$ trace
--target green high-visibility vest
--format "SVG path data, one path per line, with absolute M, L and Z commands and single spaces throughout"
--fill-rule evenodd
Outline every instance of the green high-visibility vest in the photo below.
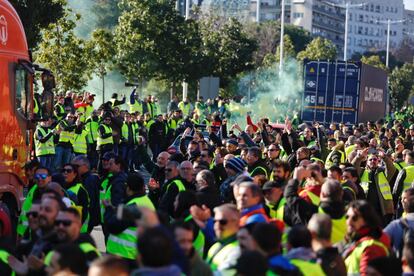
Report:
M 35 152 L 37 157 L 51 154 L 55 154 L 55 147 L 54 142 L 53 135 L 45 142 L 43 143 L 38 140 L 36 133 L 35 133 L 34 137 L 35 147 Z M 51 131 L 50 129 L 45 130 L 42 126 L 38 126 L 36 130 L 36 132 L 40 132 L 41 136 L 43 137 L 48 136 Z
M 191 104 L 189 103 L 185 104 L 184 102 L 181 102 L 178 104 L 179 110 L 180 108 L 184 116 L 189 116 L 190 114 L 191 108 Z
M 146 121 L 145 127 L 147 128 L 148 132 L 149 130 L 151 126 L 151 125 L 155 123 L 155 120 L 154 119 L 150 119 L 147 123 Z
M 88 199 L 88 204 L 87 208 L 89 209 L 89 201 L 90 203 L 89 195 L 87 191 L 81 183 L 78 183 L 76 184 L 68 189 L 68 190 L 72 192 L 77 196 L 78 196 L 78 194 L 81 189 L 85 191 L 87 195 Z M 83 224 L 82 225 L 80 233 L 86 233 L 87 231 L 90 218 L 89 210 L 87 210 L 87 216 Z M 83 206 L 77 205 L 76 204 L 76 208 L 82 211 Z
M 168 124 L 169 128 L 174 130 L 177 129 L 178 125 L 184 120 L 180 119 L 176 120 L 172 118 L 172 119 L 169 120 Z
M 220 242 L 216 242 L 209 250 L 207 256 L 206 261 L 210 266 L 210 267 L 213 272 L 217 271 L 220 266 L 222 262 L 227 262 L 231 252 L 234 250 L 236 250 L 239 245 L 237 239 L 223 246 Z
M 312 192 L 308 190 L 302 190 L 299 195 L 302 196 L 306 194 L 310 199 L 312 204 L 316 206 L 319 206 L 320 202 L 320 197 Z
M 19 223 L 18 221 L 17 231 L 18 235 L 23 237 L 28 227 L 28 218 L 26 214 L 31 208 L 32 206 L 34 194 L 37 189 L 38 189 L 38 185 L 36 183 L 29 191 L 23 204 L 22 207 L 21 213 L 19 217 Z
M 96 142 L 97 141 L 99 124 L 98 121 L 94 121 L 92 117 L 88 117 L 86 121 L 87 138 L 87 142 L 90 144 L 92 144 Z
M 286 199 L 283 197 L 282 197 L 279 202 L 277 208 L 275 208 L 276 206 L 272 204 L 268 203 L 265 204 L 269 207 L 270 212 L 269 213 L 270 218 L 274 219 L 278 219 L 282 221 L 284 220 L 284 208 L 286 204 Z
M 384 200 L 392 200 L 393 198 L 392 199 L 391 189 L 387 179 L 383 171 L 381 171 L 378 175 L 378 184 L 379 188 Z M 366 195 L 368 194 L 370 180 L 369 177 L 369 172 L 365 169 L 360 179 L 361 185 Z
M 74 153 L 81 154 L 87 154 L 87 138 L 88 132 L 84 128 L 80 134 L 76 134 L 76 132 L 74 138 L 73 149 Z
M 195 238 L 193 242 L 193 246 L 196 251 L 201 255 L 199 256 L 203 256 L 205 241 L 205 236 L 203 232 L 199 229 L 196 237 Z M 183 220 L 187 222 L 193 220 L 193 218 L 191 214 Z
M 110 234 L 106 246 L 107 253 L 108 253 L 132 260 L 135 260 L 137 255 L 137 240 L 138 242 L 137 233 L 137 227 L 129 227 L 122 232 L 118 234 Z M 145 196 L 137 197 L 129 201 L 126 205 L 131 205 L 136 204 L 137 206 L 146 207 L 152 210 L 155 210 L 155 208 L 148 196 L 144 195 Z
M 74 136 L 75 132 L 73 129 L 72 131 L 62 130 L 59 137 L 59 142 L 68 142 L 72 144 L 73 144 Z M 65 121 L 61 121 L 61 123 L 67 127 L 68 125 L 69 124 Z M 56 128 L 57 128 L 60 126 L 58 125 Z
M 37 100 L 35 96 L 33 99 L 34 104 L 33 111 L 34 113 L 40 115 L 39 113 L 40 111 L 39 105 Z
M 97 140 L 97 145 L 98 147 L 104 145 L 108 144 L 112 144 L 114 143 L 112 135 L 106 138 L 102 138 L 101 135 L 98 135 Z M 103 134 L 112 134 L 112 129 L 111 127 L 104 124 L 101 125 L 104 127 L 105 133 Z
M 350 154 L 351 154 L 354 149 L 355 149 L 356 145 L 351 145 L 345 148 L 345 154 L 347 158 Z
M 290 262 L 297 267 L 301 271 L 304 276 L 322 276 L 326 275 L 323 270 L 319 263 L 313 263 L 309 261 L 305 261 L 300 259 L 291 259 Z
M 112 173 L 109 173 L 106 178 L 102 181 L 101 185 L 100 194 L 100 199 L 101 221 L 102 225 L 104 223 L 104 219 L 105 207 L 102 203 L 103 200 L 111 200 L 111 193 L 110 189 L 109 180 L 112 176 Z
M 10 255 L 8 252 L 2 249 L 0 249 L 0 261 L 2 261 L 4 263 L 9 266 L 9 263 L 8 259 Z M 14 276 L 15 274 L 15 273 L 12 268 L 11 270 L 12 270 L 11 276 Z
M 179 192 L 185 191 L 186 189 L 184 185 L 181 180 L 180 180 L 177 179 L 173 181 L 168 184 L 166 188 L 166 191 L 168 191 L 172 184 L 176 185 L 178 189 Z
M 124 122 L 121 129 L 122 137 L 127 141 L 128 141 L 129 133 L 129 131 L 128 124 Z
M 250 176 L 253 176 L 256 171 L 261 170 L 263 171 L 265 176 L 267 177 L 265 178 L 268 178 L 268 174 L 266 169 L 264 167 L 258 166 L 255 168 L 254 168 L 250 174 Z
M 332 229 L 331 240 L 333 244 L 340 242 L 345 238 L 347 228 L 345 216 L 340 217 L 342 218 L 336 219 L 331 218 L 332 222 Z M 318 209 L 318 213 L 322 214 L 326 214 L 322 208 L 320 206 Z
M 411 186 L 414 181 L 414 165 L 409 165 L 402 169 L 406 171 L 406 176 L 404 180 L 403 191 L 411 187 Z
M 350 275 L 360 275 L 360 265 L 361 257 L 366 248 L 371 246 L 374 245 L 378 246 L 384 249 L 388 257 L 389 253 L 388 249 L 382 242 L 372 239 L 367 239 L 358 244 L 350 254 L 346 257 L 344 261 L 347 269 L 347 274 Z
M 331 161 L 331 158 L 333 154 L 336 150 L 332 150 L 328 155 L 325 162 L 325 169 L 327 169 L 327 170 L 335 164 Z M 342 151 L 337 150 L 339 151 L 337 152 L 340 152 L 341 156 L 340 161 L 340 163 L 344 163 L 345 161 L 345 153 Z
M 395 162 L 393 163 L 395 168 L 399 171 L 406 167 L 408 165 L 403 161 L 401 162 Z
M 131 113 L 140 112 L 138 113 L 143 114 L 143 108 L 142 103 L 136 100 L 135 99 L 134 104 L 129 103 L 130 114 Z

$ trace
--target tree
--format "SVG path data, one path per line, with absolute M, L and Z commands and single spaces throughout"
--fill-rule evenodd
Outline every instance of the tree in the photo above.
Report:
M 312 37 L 309 31 L 307 31 L 294 25 L 289 24 L 285 24 L 285 34 L 287 34 L 290 38 L 294 47 L 295 52 L 298 53 L 306 49 L 306 46 L 312 41 Z
M 115 42 L 117 46 L 117 58 L 119 68 L 122 74 L 128 78 L 167 80 L 174 83 L 184 80 L 189 80 L 198 79 L 200 71 L 194 69 L 198 64 L 199 52 L 202 46 L 198 30 L 197 23 L 191 20 L 187 21 L 175 11 L 175 1 L 170 0 L 160 1 L 149 0 L 135 1 L 124 0 L 120 2 L 120 7 L 123 11 L 119 19 L 119 23 L 115 31 Z
M 276 46 L 280 39 L 280 22 L 272 20 L 273 21 L 265 21 L 258 24 L 257 22 L 252 22 L 244 25 L 244 29 L 248 37 L 256 41 L 258 47 L 253 56 L 253 61 L 256 67 L 261 67 L 265 57 L 275 53 Z
M 39 49 L 35 54 L 36 61 L 52 71 L 55 76 L 58 87 L 63 90 L 81 90 L 86 84 L 91 77 L 92 72 L 90 60 L 89 51 L 85 41 L 76 37 L 74 30 L 76 26 L 76 21 L 80 20 L 80 15 L 75 15 L 71 14 L 71 10 L 67 9 L 63 17 L 56 22 L 49 25 L 42 33 L 42 39 L 39 45 Z
M 284 48 L 283 46 L 284 51 L 283 55 L 284 61 L 287 61 L 291 59 L 294 59 L 296 55 L 294 48 L 294 47 L 290 38 L 289 35 L 285 35 L 284 38 Z M 263 61 L 263 65 L 268 67 L 273 65 L 275 63 L 279 63 L 280 59 L 280 46 L 277 46 L 275 54 L 270 54 L 270 53 L 266 55 Z
M 391 103 L 394 109 L 400 109 L 408 99 L 410 95 L 414 94 L 414 78 L 413 80 L 414 72 L 414 63 L 405 63 L 402 67 L 398 67 L 394 69 L 390 75 L 389 80 L 390 91 Z
M 337 55 L 337 52 L 336 47 L 330 40 L 319 37 L 313 39 L 307 46 L 305 50 L 298 53 L 297 58 L 297 59 L 302 60 L 306 58 L 315 60 L 320 59 L 332 60 L 336 59 Z
M 379 56 L 378 55 L 374 55 L 369 57 L 364 56 L 361 58 L 361 62 L 365 64 L 366 64 L 382 69 L 386 71 L 388 71 L 388 69 L 385 65 L 381 60 Z
M 253 54 L 257 49 L 257 45 L 255 41 L 247 36 L 247 34 L 243 31 L 241 23 L 232 17 L 222 25 L 218 24 L 217 25 L 214 17 L 210 17 L 201 22 L 201 31 L 203 42 L 204 66 L 207 70 L 204 72 L 208 75 L 212 75 L 220 77 L 220 85 L 223 89 L 230 83 L 231 79 L 235 77 L 240 73 L 254 68 L 253 63 Z
M 406 38 L 404 38 L 399 47 L 396 49 L 395 53 L 394 53 L 397 60 L 401 62 L 413 62 L 414 50 L 414 40 Z
M 41 39 L 41 31 L 52 23 L 56 23 L 64 14 L 64 9 L 66 5 L 66 0 L 29 0 L 31 1 L 23 0 L 9 0 L 16 10 L 19 16 L 22 21 L 24 27 L 29 49 L 36 49 L 38 44 Z

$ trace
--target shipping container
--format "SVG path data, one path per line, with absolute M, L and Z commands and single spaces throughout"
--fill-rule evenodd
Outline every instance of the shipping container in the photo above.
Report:
M 387 86 L 387 74 L 384 70 L 358 62 L 333 61 L 315 60 L 304 60 L 304 91 L 302 101 L 301 119 L 305 122 L 317 122 L 325 124 L 336 123 L 342 123 L 350 125 L 362 122 L 373 121 L 385 117 L 388 99 Z

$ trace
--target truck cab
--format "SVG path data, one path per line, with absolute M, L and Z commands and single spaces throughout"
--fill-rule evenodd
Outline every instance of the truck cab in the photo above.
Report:
M 21 206 L 23 185 L 26 181 L 23 166 L 30 157 L 32 131 L 30 128 L 30 119 L 33 112 L 33 76 L 34 72 L 32 68 L 24 29 L 21 21 L 17 13 L 11 4 L 5 0 L 0 0 L 0 201 L 7 203 L 13 222 L 16 218 Z

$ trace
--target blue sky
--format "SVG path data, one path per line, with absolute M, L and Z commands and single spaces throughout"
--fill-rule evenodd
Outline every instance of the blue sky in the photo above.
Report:
M 404 0 L 405 8 L 407 9 L 414 10 L 414 0 Z

